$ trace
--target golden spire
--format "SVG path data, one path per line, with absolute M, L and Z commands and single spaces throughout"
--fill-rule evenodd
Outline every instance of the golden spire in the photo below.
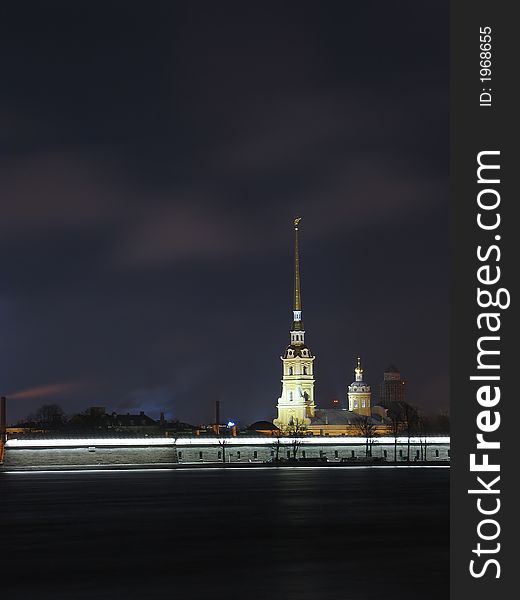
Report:
M 299 252 L 299 243 L 298 234 L 299 224 L 302 218 L 298 217 L 294 219 L 295 243 L 295 268 L 294 275 L 295 273 L 294 288 L 294 311 L 301 311 L 301 298 L 300 275 Z
M 295 243 L 295 258 L 294 281 L 294 295 L 293 318 L 293 322 L 292 331 L 304 332 L 302 320 L 300 277 L 299 241 L 298 235 L 299 225 L 302 218 L 298 217 L 294 219 Z M 303 335 L 298 335 L 298 342 L 303 342 Z

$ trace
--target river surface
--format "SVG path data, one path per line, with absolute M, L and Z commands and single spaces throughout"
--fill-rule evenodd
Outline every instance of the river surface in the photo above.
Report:
M 112 472 L 62 472 L 0 473 L 1 557 L 2 598 L 30 600 L 134 599 L 211 600 L 326 600 L 447 599 L 449 595 L 449 468 L 310 468 L 160 470 Z

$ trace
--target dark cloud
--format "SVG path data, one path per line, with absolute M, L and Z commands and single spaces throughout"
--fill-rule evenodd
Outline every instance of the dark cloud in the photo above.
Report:
M 100 404 L 110 409 L 161 411 L 192 421 L 208 420 L 218 398 L 226 416 L 248 421 L 272 415 L 279 391 L 279 355 L 287 341 L 291 304 L 291 219 L 303 215 L 302 241 L 304 305 L 309 341 L 317 357 L 317 401 L 343 396 L 351 377 L 353 356 L 362 351 L 374 388 L 388 363 L 397 362 L 409 382 L 413 402 L 430 410 L 447 404 L 447 195 L 448 3 L 388 3 L 382 2 L 352 3 L 153 3 L 34 3 L 29 10 L 2 6 L 2 51 L 8 60 L 0 104 L 0 250 L 2 257 L 0 288 L 0 387 L 7 392 L 58 382 L 88 378 L 89 384 L 62 399 L 68 411 Z M 19 402 L 11 414 L 14 419 L 34 409 L 30 401 Z

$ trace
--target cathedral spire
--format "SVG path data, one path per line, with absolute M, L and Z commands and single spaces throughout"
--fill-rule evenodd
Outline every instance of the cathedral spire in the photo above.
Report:
M 299 247 L 299 224 L 302 218 L 298 217 L 294 219 L 295 243 L 295 253 L 294 258 L 295 262 L 294 273 L 294 294 L 293 317 L 293 330 L 303 330 L 303 324 L 301 318 L 302 313 L 301 298 L 300 268 Z
M 314 357 L 305 342 L 305 333 L 302 318 L 302 313 L 300 277 L 299 236 L 299 226 L 301 218 L 297 217 L 293 223 L 295 248 L 294 253 L 294 289 L 293 320 L 290 335 L 290 342 L 281 358 L 283 367 L 282 391 L 277 404 L 278 417 L 274 420 L 274 424 L 284 432 L 305 429 L 310 423 L 315 414 L 313 365 Z

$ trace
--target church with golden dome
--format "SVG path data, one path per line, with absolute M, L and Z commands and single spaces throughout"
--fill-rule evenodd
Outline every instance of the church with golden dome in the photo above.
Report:
M 352 435 L 362 422 L 368 420 L 378 433 L 388 432 L 388 425 L 385 408 L 371 405 L 371 387 L 364 379 L 364 370 L 359 356 L 354 367 L 355 380 L 347 387 L 346 400 L 347 408 L 325 408 L 321 409 L 316 406 L 314 388 L 315 384 L 314 367 L 315 357 L 306 343 L 305 337 L 306 333 L 303 321 L 300 267 L 300 242 L 299 238 L 301 218 L 295 218 L 294 223 L 294 293 L 290 342 L 281 357 L 282 365 L 281 393 L 277 403 L 277 416 L 272 423 L 282 432 L 304 432 L 319 435 Z

